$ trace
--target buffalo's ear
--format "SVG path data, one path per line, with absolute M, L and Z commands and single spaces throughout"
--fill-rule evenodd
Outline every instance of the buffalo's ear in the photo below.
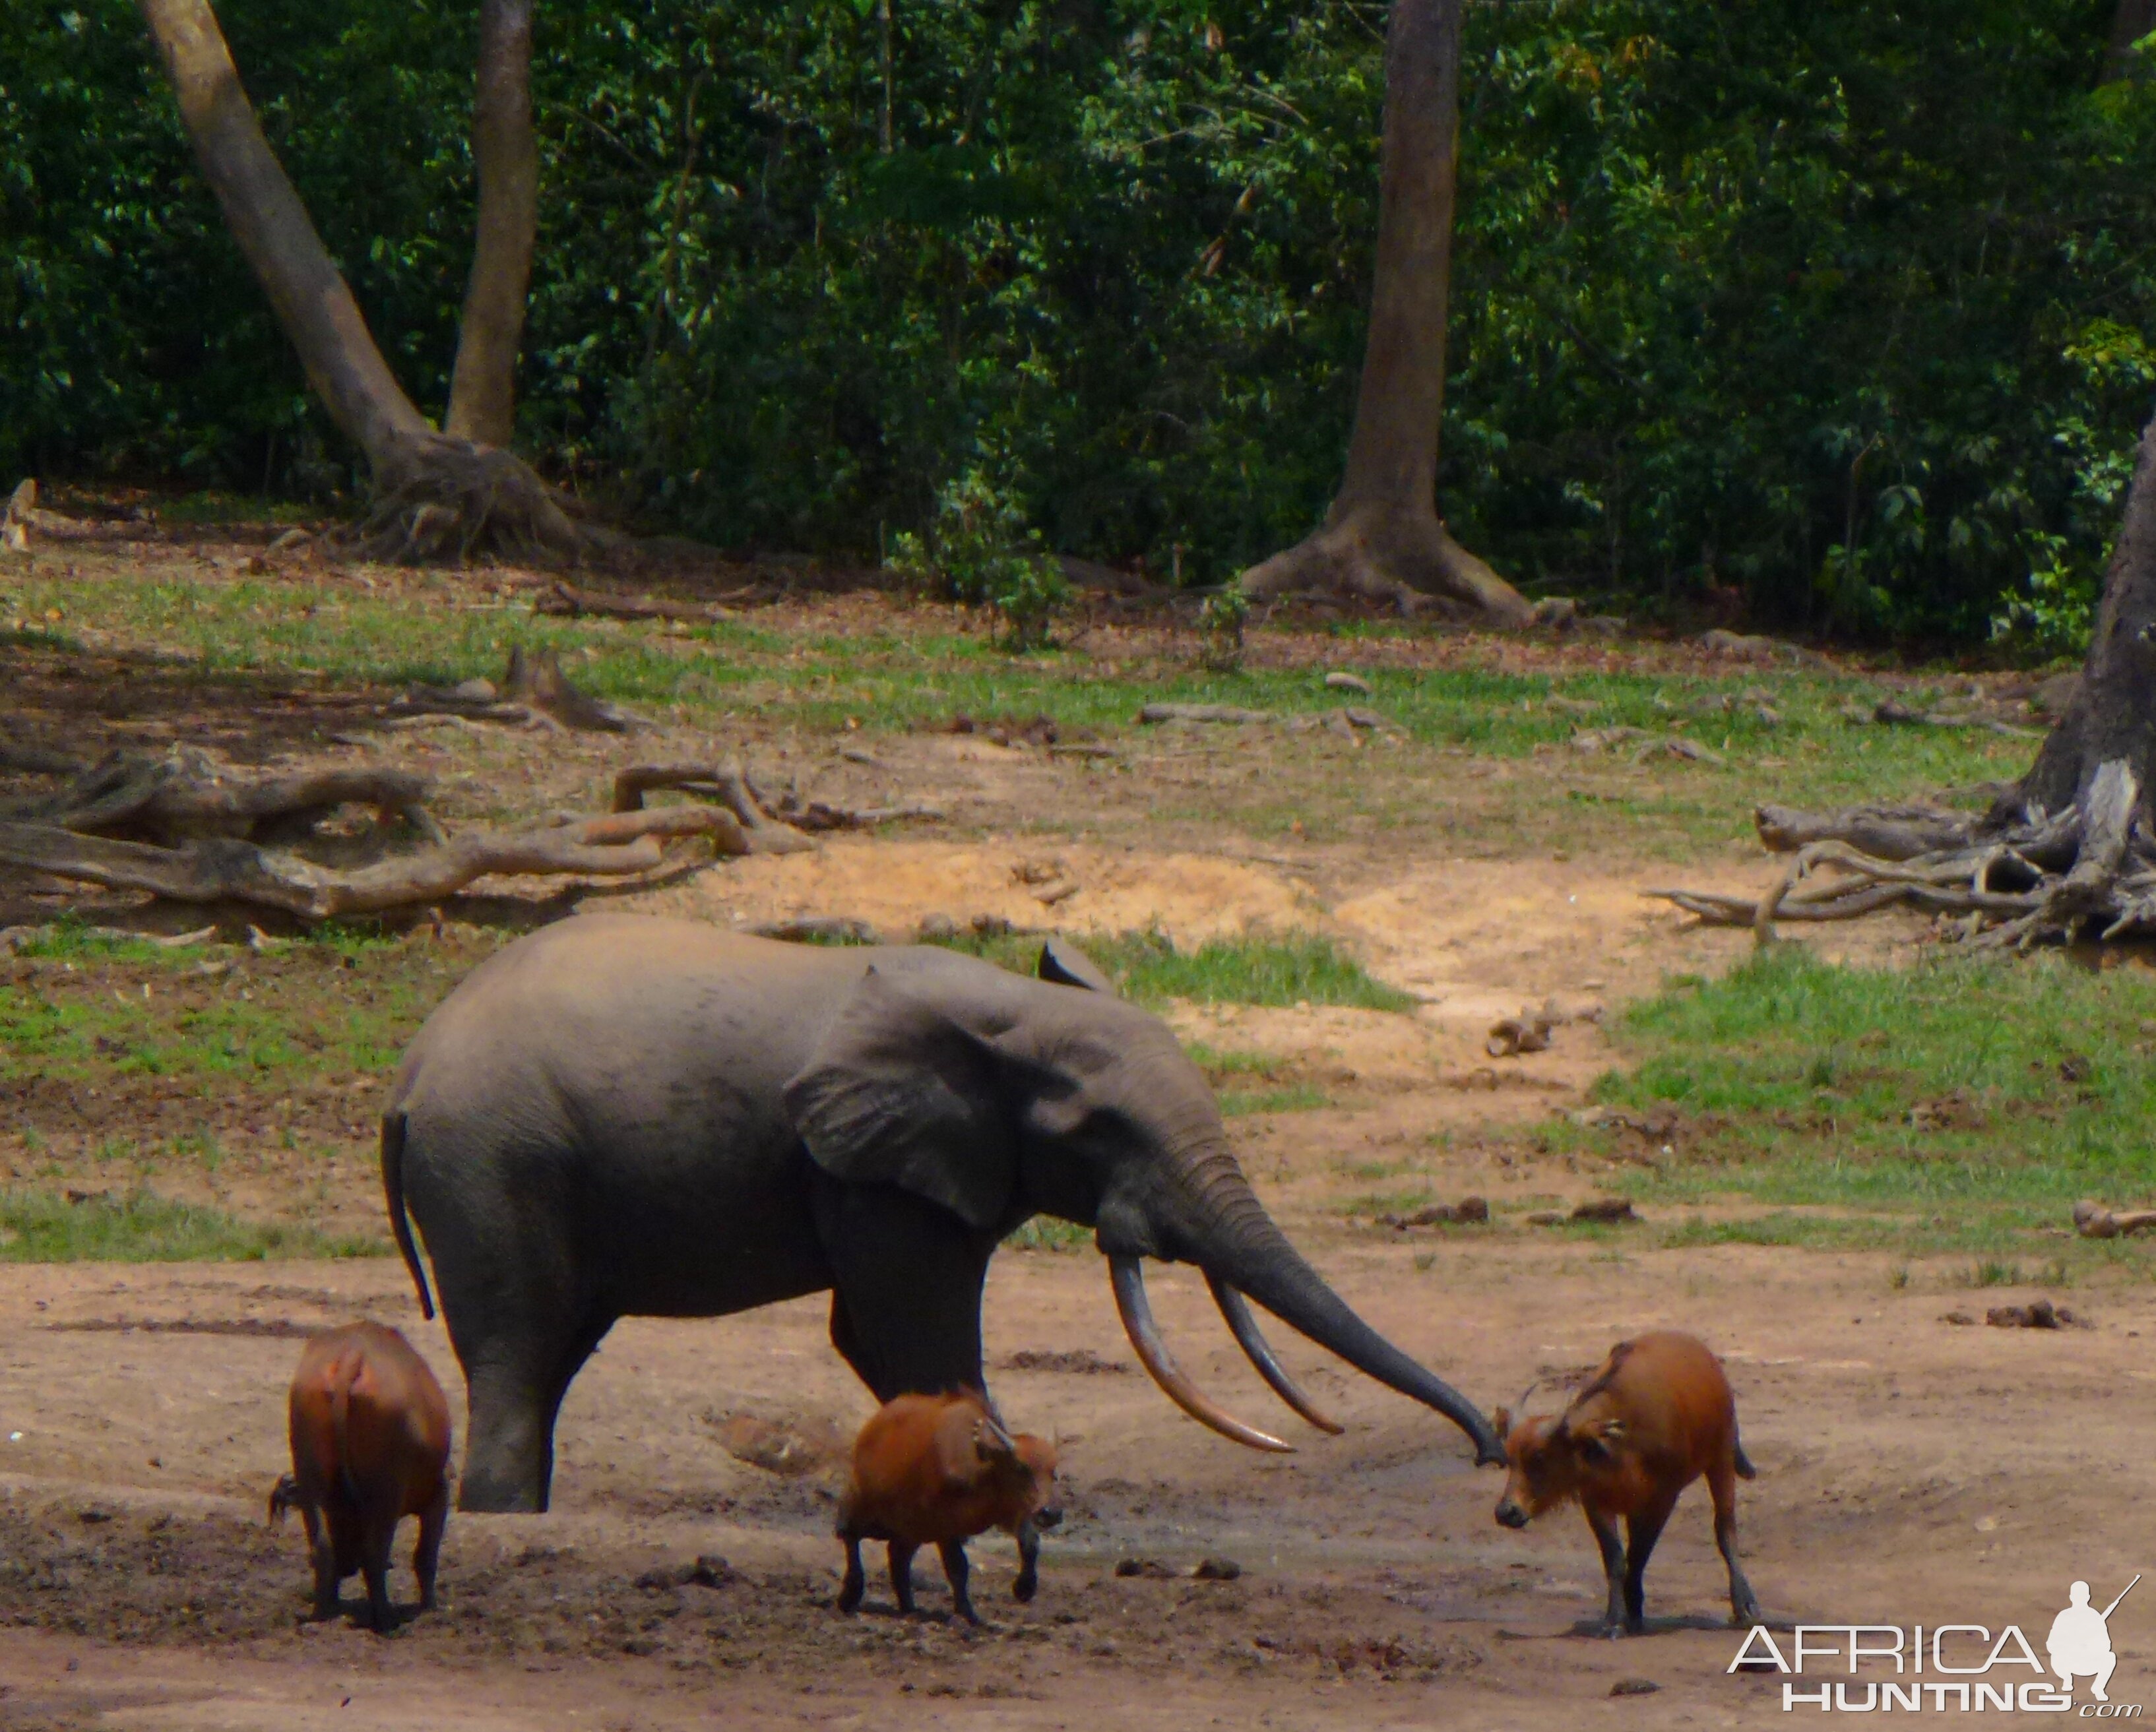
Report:
M 1036 976 L 1045 981 L 1083 988 L 1112 995 L 1115 987 L 1105 972 L 1078 948 L 1065 940 L 1052 937 L 1044 943 L 1037 962 Z
M 1625 1434 L 1621 1422 L 1610 1419 L 1571 1429 L 1570 1433 L 1581 1458 L 1598 1468 L 1605 1468 L 1614 1464 L 1616 1458 L 1613 1447 Z
M 1499 1440 L 1509 1453 L 1512 1424 L 1512 1415 L 1509 1407 L 1499 1407 L 1491 1417 L 1491 1424 Z
M 817 1165 L 839 1180 L 892 1183 L 947 1208 L 978 1230 L 997 1226 L 1011 1206 L 1016 1180 L 1016 1134 L 1003 1076 L 1005 1061 L 992 1045 L 931 1006 L 909 995 L 871 966 L 822 1036 L 807 1066 L 787 1084 L 783 1094 L 790 1117 Z

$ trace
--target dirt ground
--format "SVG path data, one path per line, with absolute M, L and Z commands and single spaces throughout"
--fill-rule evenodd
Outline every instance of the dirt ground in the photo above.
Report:
M 857 1727 L 1715 1727 L 1779 1722 L 1779 1680 L 1740 1673 L 1702 1489 L 1687 1494 L 1648 1576 L 1650 1634 L 1614 1642 L 1586 1633 L 1604 1594 L 1585 1524 L 1562 1512 L 1517 1535 L 1492 1522 L 1500 1484 L 1431 1417 L 1292 1340 L 1279 1343 L 1297 1376 L 1350 1427 L 1289 1458 L 1257 1458 L 1193 1425 L 1136 1371 L 1094 1253 L 1004 1253 L 986 1307 L 992 1378 L 1010 1417 L 1062 1444 L 1070 1519 L 1046 1539 L 1039 1599 L 1014 1604 L 1008 1541 L 974 1545 L 981 1631 L 953 1626 L 934 1563 L 916 1565 L 925 1617 L 898 1619 L 876 1571 L 862 1617 L 836 1614 L 830 1449 L 869 1410 L 808 1300 L 726 1320 L 624 1322 L 570 1393 L 550 1515 L 451 1519 L 440 1610 L 381 1640 L 349 1624 L 306 1625 L 304 1548 L 262 1514 L 285 1454 L 282 1395 L 301 1335 L 356 1314 L 397 1323 L 461 1390 L 440 1325 L 424 1323 L 393 1260 L 184 1266 L 0 1264 L 0 1726 L 132 1729 Z M 1568 1022 L 1548 1053 L 1493 1062 L 1481 1044 L 1491 1019 L 1549 999 L 1584 1011 L 1650 991 L 1666 973 L 1726 967 L 1748 940 L 1689 929 L 1641 894 L 1672 870 L 1618 851 L 1507 850 L 1445 829 L 1512 770 L 1416 761 L 1449 804 L 1435 817 L 1310 843 L 1157 812 L 1156 790 L 1242 778 L 1234 746 L 1191 735 L 1120 745 L 1129 775 L 975 738 L 921 732 L 846 758 L 829 741 L 752 730 L 719 744 L 814 771 L 819 791 L 865 798 L 930 788 L 956 808 L 947 827 L 729 865 L 608 901 L 740 924 L 804 914 L 851 915 L 901 937 L 932 915 L 1089 934 L 1155 925 L 1183 942 L 1256 930 L 1326 930 L 1419 1005 L 1412 1015 L 1322 1007 L 1177 1007 L 1178 1031 L 1219 1050 L 1269 1054 L 1325 1104 L 1232 1120 L 1239 1150 L 1289 1232 L 1371 1323 L 1489 1407 L 1594 1364 L 1614 1340 L 1650 1325 L 1691 1328 L 1726 1355 L 1758 1480 L 1740 1489 L 1746 1567 L 1776 1622 L 2020 1624 L 2038 1643 L 2075 1579 L 2104 1600 L 2156 1555 L 2145 1412 L 2156 1288 L 2121 1280 L 2073 1294 L 2087 1326 L 2051 1333 L 1956 1326 L 1958 1271 L 1864 1255 L 1737 1246 L 1645 1252 L 1500 1227 L 1399 1232 L 1373 1225 L 1356 1197 L 1399 1185 L 1512 1201 L 1592 1195 L 1594 1174 L 1522 1157 L 1516 1131 L 1573 1106 L 1612 1054 L 1596 1022 Z M 80 745 L 188 738 L 262 762 L 300 741 L 448 773 L 451 817 L 483 815 L 505 786 L 542 802 L 585 802 L 617 748 L 529 737 L 354 734 L 343 696 L 262 694 L 105 667 L 94 653 L 37 661 L 25 702 L 32 726 Z M 323 1074 L 278 1119 L 243 1102 L 216 1109 L 229 1161 L 200 1181 L 208 1198 L 239 1210 L 274 1207 L 294 1126 L 330 1153 L 307 1180 L 309 1219 L 378 1232 L 368 1075 Z M 189 1109 L 149 1094 L 49 1101 L 24 1083 L 9 1110 L 52 1120 L 38 1156 L 0 1122 L 0 1162 L 16 1177 L 66 1171 L 117 1127 Z M 1242 1361 L 1188 1271 L 1154 1279 L 1163 1327 L 1205 1386 L 1255 1422 L 1291 1424 Z M 2156 1696 L 2156 1596 L 2142 1590 L 2113 1618 L 2118 1702 Z M 304 963 L 268 952 L 174 987 L 200 1000 L 281 991 Z M 1759 886 L 1773 869 L 1733 849 L 1686 865 L 1689 884 Z M 512 927 L 562 911 L 558 898 L 510 889 L 468 918 Z M 1835 935 L 1835 955 L 1906 955 L 1911 929 L 1883 920 Z M 1336 776 L 1358 747 L 1310 737 L 1284 774 Z M 0 921 L 50 917 L 51 886 L 0 884 Z M 438 957 L 444 985 L 477 953 L 451 925 Z M 683 756 L 709 746 L 672 731 L 649 755 Z M 1044 868 L 1077 890 L 1043 904 Z

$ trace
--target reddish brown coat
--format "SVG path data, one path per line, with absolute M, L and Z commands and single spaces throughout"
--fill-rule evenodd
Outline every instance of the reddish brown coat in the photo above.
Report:
M 289 1394 L 289 1425 L 294 1471 L 280 1480 L 269 1501 L 273 1521 L 297 1507 L 305 1525 L 315 1572 L 315 1616 L 334 1617 L 340 1582 L 357 1571 L 365 1576 L 372 1626 L 386 1632 L 391 1621 L 386 1577 L 396 1528 L 406 1515 L 420 1518 L 413 1560 L 424 1610 L 433 1607 L 439 1548 L 447 1517 L 450 1423 L 445 1396 L 432 1371 L 398 1330 L 370 1322 L 357 1322 L 310 1338 L 304 1348 Z
M 913 1611 L 910 1569 L 915 1551 L 925 1545 L 937 1545 L 960 1616 L 978 1622 L 967 1591 L 966 1540 L 996 1527 L 1017 1537 L 1022 1561 L 1014 1594 L 1023 1601 L 1031 1599 L 1037 1586 L 1038 1530 L 1060 1520 L 1055 1502 L 1055 1450 L 1048 1442 L 1031 1434 L 1007 1434 L 978 1393 L 962 1391 L 942 1396 L 903 1395 L 886 1404 L 865 1425 L 855 1442 L 850 1483 L 841 1501 L 837 1534 L 847 1548 L 847 1571 L 838 1604 L 843 1612 L 856 1610 L 865 1588 L 859 1546 L 865 1539 L 886 1541 L 894 1593 L 901 1612 Z
M 1504 1409 L 1495 1418 L 1506 1439 L 1510 1473 L 1496 1514 L 1500 1524 L 1517 1528 L 1552 1508 L 1574 1499 L 1581 1504 L 1602 1553 L 1609 1592 L 1604 1624 L 1611 1634 L 1644 1625 L 1644 1570 L 1660 1534 L 1685 1487 L 1706 1477 L 1714 1505 L 1716 1537 L 1728 1571 L 1732 1620 L 1741 1624 L 1758 1622 L 1759 1608 L 1737 1559 L 1734 1479 L 1754 1476 L 1739 1441 L 1732 1394 L 1718 1359 L 1695 1337 L 1659 1330 L 1618 1345 L 1562 1414 L 1513 1421 Z M 1626 1524 L 1626 1544 L 1619 1545 L 1614 1524 L 1621 1517 Z

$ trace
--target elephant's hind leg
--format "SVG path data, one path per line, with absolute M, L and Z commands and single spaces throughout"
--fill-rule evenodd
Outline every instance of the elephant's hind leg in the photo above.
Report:
M 553 1433 L 558 1411 L 571 1381 L 611 1324 L 609 1319 L 564 1340 L 559 1339 L 489 1343 L 482 1354 L 465 1360 L 470 1411 L 465 1465 L 459 1491 L 459 1508 L 466 1511 L 537 1513 L 548 1509 L 554 1461 Z

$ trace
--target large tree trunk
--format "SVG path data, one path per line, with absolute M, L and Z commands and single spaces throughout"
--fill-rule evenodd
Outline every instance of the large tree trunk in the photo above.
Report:
M 1443 394 L 1458 121 L 1460 0 L 1394 0 L 1389 28 L 1378 232 L 1370 320 L 1345 479 L 1322 528 L 1304 541 L 1250 569 L 1242 578 L 1245 591 L 1257 597 L 1312 589 L 1342 591 L 1411 607 L 1421 594 L 1449 595 L 1507 623 L 1525 623 L 1531 610 L 1513 588 L 1451 538 L 1435 513 L 1435 486 Z
M 2117 0 L 2104 66 L 2099 83 L 2108 83 L 2132 75 L 2136 68 L 2137 58 L 2132 51 L 2134 44 L 2156 30 L 2156 0 Z
M 506 448 L 512 442 L 516 367 L 536 229 L 538 159 L 530 87 L 532 27 L 531 0 L 482 0 L 473 132 L 478 202 L 475 253 L 463 313 L 445 426 L 448 433 L 483 445 Z
M 1994 942 L 2145 934 L 2156 929 L 2156 816 L 2148 792 L 2156 783 L 2156 418 L 2140 439 L 2134 473 L 2078 689 L 2025 775 L 1978 821 L 1966 814 L 1919 808 L 1856 808 L 1820 817 L 1763 807 L 1756 816 L 1766 846 L 1796 856 L 1781 884 L 1762 901 L 1687 890 L 1659 893 L 1712 923 L 1749 925 L 1764 938 L 1776 920 L 1842 919 L 1894 904 L 1964 916 L 1964 933 Z M 1820 866 L 1847 874 L 1842 880 L 1803 882 Z
M 259 127 L 208 0 L 137 0 L 172 84 L 184 126 L 230 229 L 263 287 L 318 397 L 336 424 L 367 458 L 376 501 L 351 542 L 362 554 L 405 559 L 461 557 L 484 548 L 519 556 L 574 559 L 599 548 L 601 538 L 572 520 L 539 477 L 507 452 L 436 432 L 394 378 L 347 286 Z
M 2152 419 L 2140 439 L 2135 469 L 2078 689 L 2023 779 L 1992 812 L 1994 823 L 2011 823 L 2083 804 L 2101 766 L 2113 762 L 2126 766 L 2143 791 L 2140 812 L 2145 828 L 2150 814 L 2145 801 L 2156 761 L 2156 419 Z

